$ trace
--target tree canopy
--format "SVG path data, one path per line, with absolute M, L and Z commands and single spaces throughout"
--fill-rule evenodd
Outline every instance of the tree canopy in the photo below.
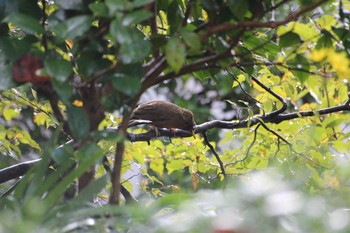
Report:
M 348 232 L 350 228 L 349 201 L 349 123 L 350 97 L 348 83 L 350 79 L 350 0 L 266 0 L 52 0 L 13 0 L 0 2 L 0 154 L 0 231 L 13 232 L 33 231 L 82 232 Z M 155 99 L 163 99 L 194 112 L 196 124 L 193 135 L 186 130 L 162 128 L 155 130 L 142 120 L 129 124 L 131 114 L 138 104 Z

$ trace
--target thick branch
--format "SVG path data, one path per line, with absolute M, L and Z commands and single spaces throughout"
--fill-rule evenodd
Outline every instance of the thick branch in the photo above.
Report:
M 19 177 L 24 175 L 32 166 L 38 163 L 41 159 L 36 159 L 34 160 L 28 161 L 17 164 L 14 165 L 0 170 L 0 184 Z
M 246 120 L 233 122 L 231 121 L 227 121 L 215 120 L 203 123 L 195 127 L 195 133 L 202 133 L 214 128 L 227 129 L 234 129 L 250 127 L 262 122 L 267 123 L 271 123 L 278 124 L 284 121 L 293 119 L 318 115 L 323 115 L 337 112 L 346 111 L 350 111 L 350 100 L 342 105 L 337 106 L 328 108 L 321 109 L 313 111 L 299 111 L 291 113 L 280 114 L 272 116 L 271 114 L 262 115 L 258 115 L 253 117 Z M 174 131 L 166 129 L 158 129 L 159 132 L 158 137 L 191 137 L 193 136 L 190 132 L 178 129 Z M 128 133 L 127 137 L 130 141 L 134 142 L 141 141 L 149 141 L 156 136 L 155 132 L 152 130 L 145 133 L 137 134 Z
M 109 203 L 112 204 L 117 205 L 120 203 L 121 183 L 121 171 L 122 163 L 124 155 L 125 147 L 124 140 L 120 140 L 122 141 L 117 142 L 116 148 L 116 152 L 114 157 L 114 161 L 111 180 L 112 184 L 111 193 L 109 199 Z M 117 130 L 120 135 L 125 136 L 127 134 L 126 130 L 128 127 L 129 120 L 132 112 L 134 110 L 139 99 L 139 96 L 137 96 L 129 103 L 130 111 L 126 114 L 125 114 L 122 122 L 120 126 Z

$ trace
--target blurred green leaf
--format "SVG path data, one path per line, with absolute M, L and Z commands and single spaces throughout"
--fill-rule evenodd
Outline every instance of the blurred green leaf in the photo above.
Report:
M 180 30 L 180 33 L 186 45 L 192 49 L 193 51 L 198 52 L 200 50 L 201 46 L 201 44 L 199 36 L 195 33 L 185 28 L 184 28 Z
M 166 17 L 167 16 L 168 23 L 170 27 L 171 32 L 175 32 L 180 25 L 182 21 L 183 11 L 182 13 L 181 8 L 178 1 L 174 0 L 173 2 L 172 0 L 168 6 Z
M 138 62 L 144 58 L 148 56 L 151 46 L 148 40 L 145 40 L 143 35 L 139 32 L 133 30 L 128 26 L 123 26 L 120 21 L 116 17 L 111 24 L 111 34 L 116 41 L 121 44 L 121 50 L 120 48 L 121 57 L 124 63 L 127 64 Z
M 299 81 L 302 83 L 303 83 L 308 79 L 310 75 L 309 71 L 310 67 L 309 61 L 303 56 L 299 54 L 298 54 L 293 58 L 295 59 L 288 60 L 287 63 L 289 66 L 291 70 Z
M 55 80 L 52 81 L 52 82 L 54 90 L 55 90 L 59 97 L 61 101 L 63 101 L 64 104 L 69 105 L 71 100 L 71 98 L 73 94 L 72 86 L 70 82 L 59 82 Z
M 150 12 L 151 11 L 141 9 L 143 10 L 139 10 L 129 13 L 123 18 L 122 23 L 123 26 L 128 26 L 139 23 L 143 22 L 143 21 L 148 19 L 154 15 Z
M 102 70 L 111 65 L 111 61 L 101 56 L 103 55 L 93 50 L 91 51 L 86 51 L 82 52 L 77 60 L 78 71 L 80 75 L 83 79 L 89 79 L 91 75 L 93 75 L 100 70 Z
M 279 48 L 277 44 L 264 38 L 260 38 L 255 36 L 249 36 L 243 41 L 242 41 L 245 46 L 252 51 L 259 55 L 268 57 L 269 58 L 274 59 L 278 52 L 279 52 Z
M 121 56 L 122 59 L 125 64 L 129 64 L 142 61 L 142 59 L 147 57 L 149 54 L 150 49 L 150 45 L 149 41 L 143 39 L 137 36 L 137 37 L 133 39 L 130 43 L 125 43 L 121 45 L 121 49 L 120 51 L 122 55 Z
M 176 159 L 172 160 L 167 163 L 166 162 L 166 167 L 168 171 L 169 175 L 170 174 L 174 171 L 181 170 L 185 168 L 186 167 L 183 161 L 181 160 L 174 160 Z
M 128 96 L 134 96 L 139 90 L 141 86 L 140 77 L 134 76 L 129 76 L 125 74 L 115 74 L 112 81 L 115 89 L 123 93 Z
M 298 34 L 293 32 L 288 32 L 280 36 L 279 41 L 279 45 L 281 48 L 288 47 L 292 46 L 299 45 L 303 42 Z
M 242 21 L 243 20 L 246 13 L 249 7 L 249 1 L 243 0 L 229 0 L 228 3 L 229 8 L 230 10 L 236 18 L 240 21 Z
M 81 149 L 78 150 L 77 154 L 79 162 L 77 167 L 69 172 L 54 188 L 48 195 L 45 199 L 44 202 L 46 206 L 52 206 L 58 199 L 62 197 L 62 196 L 65 191 L 76 178 L 80 176 L 94 165 L 98 161 L 100 160 L 103 155 L 103 153 L 99 147 L 92 143 L 84 145 Z
M 328 48 L 334 47 L 333 46 L 333 37 L 331 33 L 324 29 L 322 29 L 322 35 L 317 42 L 315 49 Z
M 56 37 L 59 42 L 63 42 L 67 39 L 73 40 L 82 35 L 90 29 L 92 21 L 92 17 L 88 15 L 79 15 L 81 16 L 76 16 L 68 19 L 61 23 L 54 25 L 51 29 L 56 35 Z
M 31 16 L 20 13 L 12 13 L 12 14 L 8 16 L 5 20 L 14 24 L 19 27 L 26 32 L 32 34 L 38 33 L 42 33 L 43 32 L 43 28 L 42 26 L 37 19 L 31 17 Z
M 98 195 L 107 184 L 109 180 L 109 176 L 107 175 L 105 175 L 101 177 L 92 182 L 79 193 L 71 202 L 71 204 L 75 204 L 80 203 L 89 202 L 91 201 L 98 196 Z
M 8 59 L 14 60 L 18 58 L 26 53 L 28 53 L 31 47 L 31 43 L 30 43 L 25 39 L 18 39 L 7 37 L 0 37 L 0 47 L 1 51 L 5 56 L 0 56 L 1 62 L 5 62 L 6 57 Z
M 72 0 L 68 1 L 62 0 L 55 0 L 55 4 L 56 4 L 62 8 L 65 9 L 76 10 L 80 10 L 84 7 L 85 3 L 83 0 Z
M 92 14 L 96 17 L 107 17 L 108 15 L 108 9 L 106 5 L 104 4 L 106 3 L 100 2 L 94 2 L 90 4 L 89 5 L 89 9 L 94 13 Z
M 81 108 L 73 106 L 68 106 L 67 108 L 68 122 L 69 127 L 73 134 L 75 138 L 80 139 L 87 137 L 90 127 L 90 125 L 88 117 L 85 111 Z
M 166 59 L 169 65 L 176 73 L 179 72 L 183 65 L 184 65 L 186 56 L 186 50 L 185 45 L 181 42 L 179 38 L 174 37 L 170 39 L 169 39 L 166 46 Z
M 55 59 L 53 60 L 46 60 L 45 59 L 44 64 L 47 74 L 51 77 L 52 77 L 57 81 L 61 83 L 66 82 L 72 72 L 72 66 L 70 62 L 62 59 Z

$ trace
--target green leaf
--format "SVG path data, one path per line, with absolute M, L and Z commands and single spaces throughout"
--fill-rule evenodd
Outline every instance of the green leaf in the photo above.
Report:
M 309 62 L 303 55 L 297 54 L 294 59 L 290 60 L 287 61 L 287 63 L 293 73 L 300 82 L 303 83 L 309 78 L 310 74 L 309 72 L 310 66 Z
M 75 10 L 82 10 L 84 8 L 85 2 L 82 0 L 72 0 L 68 1 L 64 0 L 55 0 L 55 4 L 56 4 L 61 7 L 60 8 L 64 9 Z
M 299 45 L 303 42 L 299 35 L 296 33 L 292 32 L 288 32 L 280 36 L 279 41 L 279 45 L 281 48 L 295 46 L 295 45 Z
M 344 28 L 336 27 L 332 27 L 332 31 L 337 35 L 339 39 L 343 41 L 350 38 L 350 35 L 349 30 L 348 30 Z
M 9 108 L 5 108 L 2 113 L 4 118 L 5 118 L 6 121 L 9 121 L 15 118 L 18 118 L 19 117 L 21 112 L 20 109 Z
M 273 42 L 265 38 L 259 38 L 255 36 L 249 36 L 243 41 L 242 41 L 245 46 L 252 51 L 253 51 L 257 54 L 269 58 L 274 59 L 276 56 L 280 51 L 279 47 Z
M 123 0 L 117 0 L 119 1 L 113 0 L 106 0 L 106 4 L 108 8 L 109 12 L 109 15 L 116 15 L 114 14 L 118 11 L 128 10 L 132 9 L 132 3 L 131 1 Z
M 3 62 L 5 60 L 5 56 L 2 55 L 6 55 L 6 58 L 9 59 L 14 60 L 27 53 L 28 53 L 31 47 L 31 43 L 24 39 L 18 39 L 6 37 L 0 37 L 0 42 L 1 58 L 0 58 Z
M 92 14 L 96 17 L 107 17 L 108 15 L 108 9 L 106 5 L 102 2 L 94 2 L 90 4 L 89 5 L 89 9 L 94 13 Z
M 332 48 L 333 46 L 333 40 L 332 42 L 333 37 L 331 33 L 326 30 L 322 29 L 324 30 L 321 31 L 322 35 L 317 42 L 315 49 L 318 50 L 322 48 Z
M 78 166 L 73 169 L 70 173 L 65 175 L 63 179 L 58 183 L 54 187 L 44 200 L 46 206 L 52 206 L 62 196 L 65 191 L 77 177 L 81 176 L 85 172 L 93 166 L 96 162 L 100 160 L 103 155 L 103 151 L 96 145 L 92 143 L 86 143 L 77 153 L 79 161 Z
M 110 64 L 111 66 L 111 61 L 107 59 L 103 58 L 101 54 L 95 51 L 92 51 L 88 50 L 90 51 L 85 51 L 80 54 L 79 58 L 77 58 L 78 71 L 80 75 L 83 79 L 89 79 L 91 75 L 92 75 L 99 70 L 101 70 L 107 68 Z
M 120 19 L 116 18 L 111 22 L 110 28 L 110 32 L 113 38 L 120 44 L 127 43 L 132 40 L 133 34 L 134 33 L 131 29 L 130 27 L 126 27 L 122 25 Z
M 179 38 L 173 37 L 167 42 L 166 49 L 166 59 L 170 67 L 177 73 L 178 73 L 184 64 L 185 62 L 186 54 L 186 50 L 185 45 L 181 42 Z
M 201 47 L 201 44 L 199 36 L 195 33 L 185 28 L 184 28 L 180 30 L 180 33 L 186 45 L 191 48 L 191 49 L 195 51 L 199 51 Z
M 181 10 L 181 8 L 178 2 L 179 1 L 173 0 L 169 5 L 167 10 L 167 14 L 166 14 L 169 26 L 170 26 L 170 30 L 171 32 L 175 32 L 181 23 L 183 19 L 183 14 Z
M 68 122 L 69 127 L 73 134 L 76 139 L 82 139 L 86 137 L 89 131 L 90 127 L 89 120 L 87 115 L 85 111 L 81 108 L 73 106 L 68 106 L 67 108 Z
M 123 26 L 118 18 L 117 18 L 112 21 L 111 26 L 110 32 L 113 37 L 117 42 L 121 44 L 120 54 L 122 59 L 125 64 L 128 64 L 138 62 L 144 58 L 148 56 L 151 48 L 151 45 L 149 41 L 144 39 L 144 35 L 140 32 L 133 30 L 128 26 Z
M 4 90 L 9 89 L 15 86 L 16 85 L 12 79 L 12 77 L 11 68 L 12 64 L 8 64 L 5 59 L 3 55 L 0 54 L 0 71 L 1 69 L 0 78 L 1 82 L 0 83 L 0 90 Z
M 10 22 L 21 28 L 24 31 L 31 34 L 41 33 L 43 32 L 43 28 L 40 24 L 38 20 L 30 16 L 20 13 L 11 13 L 13 14 L 9 15 L 5 21 Z
M 176 160 L 174 159 L 172 160 L 166 164 L 166 167 L 168 171 L 168 174 L 170 174 L 174 171 L 176 171 L 181 170 L 185 168 L 185 165 L 183 161 L 181 160 Z
M 246 13 L 249 7 L 249 1 L 243 0 L 228 0 L 228 5 L 230 10 L 236 18 L 240 21 L 242 21 L 243 20 Z
M 247 73 L 247 74 L 251 75 L 254 71 L 255 70 L 253 65 L 255 62 L 255 60 L 252 51 L 243 46 L 238 46 L 235 48 L 236 56 L 239 60 L 240 63 L 244 65 L 245 64 L 249 64 L 245 66 L 245 70 Z
M 123 93 L 128 96 L 134 96 L 139 90 L 141 86 L 140 77 L 134 76 L 133 75 L 129 76 L 125 74 L 115 74 L 113 77 L 113 85 L 115 89 Z
M 73 154 L 74 154 L 74 150 L 72 146 L 73 145 L 67 144 L 63 144 L 65 145 L 60 146 L 54 150 L 51 156 L 51 157 L 55 162 L 57 164 L 61 166 L 65 164 L 69 160 L 71 159 Z
M 153 12 L 152 14 L 150 11 L 142 9 L 143 10 L 132 11 L 134 12 L 129 13 L 123 18 L 122 23 L 123 26 L 129 26 L 131 25 L 140 23 L 147 19 L 148 19 L 153 16 Z
M 92 20 L 91 16 L 87 15 L 81 15 L 79 16 L 73 17 L 63 22 L 56 25 L 52 26 L 51 30 L 56 34 L 56 39 L 61 42 L 67 39 L 73 40 L 82 35 L 89 30 L 91 26 Z
M 54 89 L 60 98 L 61 102 L 62 100 L 64 104 L 68 105 L 73 94 L 73 91 L 71 82 L 59 82 L 55 80 L 54 79 L 52 83 Z
M 72 72 L 72 67 L 71 63 L 65 60 L 61 59 L 56 59 L 52 60 L 45 60 L 44 63 L 45 68 L 48 75 L 52 77 L 55 80 L 62 83 L 66 81 Z
M 134 0 L 132 3 L 134 8 L 142 7 L 143 6 L 147 4 L 152 3 L 155 1 L 153 0 Z
M 24 144 L 26 144 L 36 149 L 40 150 L 40 147 L 38 143 L 32 139 L 31 135 L 27 132 L 23 131 L 24 132 L 21 132 L 22 137 L 19 137 L 19 141 Z
M 148 40 L 144 40 L 141 38 L 135 38 L 128 43 L 126 43 L 122 44 L 121 47 L 120 51 L 122 60 L 125 64 L 129 64 L 142 61 L 142 59 L 146 58 L 149 54 L 151 46 Z
M 93 199 L 97 197 L 97 196 L 101 191 L 107 184 L 109 180 L 107 175 L 105 175 L 92 182 L 79 193 L 72 201 L 72 203 L 76 204 L 79 203 L 83 203 L 92 201 Z

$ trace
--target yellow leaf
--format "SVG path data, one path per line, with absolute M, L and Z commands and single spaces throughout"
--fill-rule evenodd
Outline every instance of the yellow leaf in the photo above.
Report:
M 74 100 L 72 104 L 77 107 L 82 107 L 83 106 L 83 102 L 80 100 Z
M 45 124 L 48 116 L 43 112 L 38 112 L 40 113 L 35 113 L 34 116 L 34 123 L 35 123 L 39 126 L 41 126 Z
M 72 49 L 73 45 L 73 41 L 68 39 L 66 39 L 65 42 L 67 46 L 71 49 Z
M 16 139 L 20 139 L 23 138 L 23 134 L 19 133 L 17 133 L 14 138 Z

